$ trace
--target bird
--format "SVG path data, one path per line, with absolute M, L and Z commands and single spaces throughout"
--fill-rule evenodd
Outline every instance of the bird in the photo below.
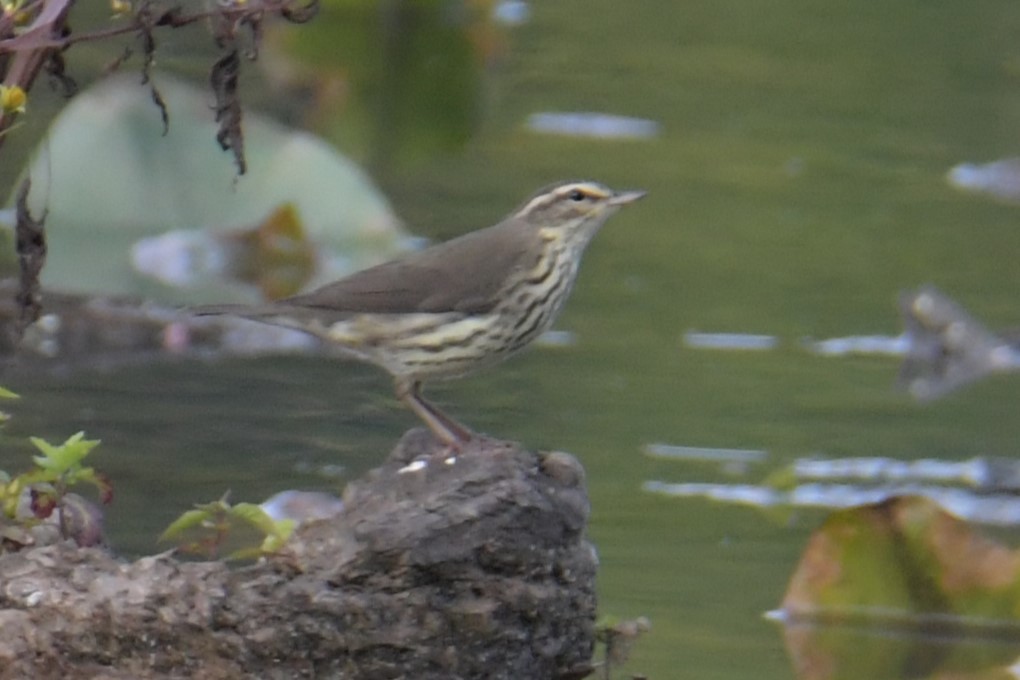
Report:
M 553 325 L 573 287 L 584 251 L 606 220 L 624 206 L 645 196 L 642 190 L 615 191 L 595 181 L 563 181 L 539 190 L 500 222 L 355 273 L 311 291 L 267 303 L 210 305 L 192 308 L 195 315 L 226 315 L 301 330 L 340 348 L 341 354 L 381 367 L 393 377 L 397 398 L 416 414 L 439 441 L 456 451 L 476 434 L 423 397 L 424 381 L 459 377 L 499 362 L 519 351 Z

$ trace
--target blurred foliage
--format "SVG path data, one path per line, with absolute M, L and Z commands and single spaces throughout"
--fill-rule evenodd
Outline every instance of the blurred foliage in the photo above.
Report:
M 57 117 L 24 174 L 34 178 L 29 203 L 32 214 L 45 214 L 49 253 L 42 280 L 45 287 L 75 292 L 128 294 L 175 302 L 214 301 L 257 301 L 261 297 L 258 287 L 217 278 L 201 279 L 183 290 L 152 276 L 155 266 L 132 262 L 132 244 L 142 238 L 177 233 L 232 233 L 268 222 L 267 217 L 287 204 L 300 215 L 302 232 L 315 247 L 315 253 L 303 254 L 313 272 L 296 283 L 320 284 L 401 251 L 404 234 L 386 199 L 362 169 L 320 139 L 251 113 L 244 118 L 247 174 L 239 179 L 229 158 L 214 143 L 216 125 L 204 91 L 161 74 L 152 78 L 170 115 L 167 133 L 147 90 L 132 77 L 112 77 L 78 94 Z M 162 267 L 185 269 L 191 260 L 213 259 L 210 246 L 195 254 L 166 250 L 156 257 Z M 280 246 L 280 239 L 273 236 L 271 245 Z
M 164 531 L 159 540 L 175 542 L 181 551 L 213 559 L 230 546 L 226 559 L 250 559 L 281 552 L 296 525 L 295 519 L 274 520 L 257 504 L 248 503 L 230 504 L 225 496 L 219 500 L 199 505 L 181 515 Z M 257 544 L 250 540 L 252 531 L 257 537 Z
M 502 36 L 491 20 L 491 2 L 475 0 L 417 0 L 413 2 L 329 0 L 316 21 L 298 31 L 271 31 L 263 64 L 272 78 L 304 93 L 312 100 L 305 122 L 350 153 L 367 160 L 375 167 L 396 163 L 417 162 L 462 148 L 480 124 L 484 101 L 483 70 L 502 50 Z
M 35 525 L 53 518 L 64 538 L 73 538 L 82 545 L 91 545 L 102 540 L 101 514 L 94 510 L 89 502 L 77 495 L 69 492 L 71 488 L 84 483 L 94 486 L 98 491 L 101 504 L 108 504 L 112 499 L 113 489 L 108 479 L 93 468 L 83 464 L 84 460 L 100 442 L 96 440 L 85 440 L 83 432 L 79 432 L 57 446 L 37 437 L 30 437 L 30 441 L 41 454 L 32 457 L 35 467 L 14 476 L 0 469 L 0 549 L 18 549 L 31 544 L 34 540 L 28 530 Z M 0 398 L 13 399 L 18 395 L 0 387 Z M 0 414 L 4 422 L 8 418 L 7 414 Z

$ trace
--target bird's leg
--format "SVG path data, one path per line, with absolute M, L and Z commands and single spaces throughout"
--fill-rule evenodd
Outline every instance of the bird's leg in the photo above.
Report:
M 459 449 L 461 445 L 472 439 L 473 433 L 467 428 L 425 400 L 421 393 L 422 382 L 415 380 L 398 379 L 395 384 L 397 397 L 420 418 L 437 438 L 445 445 L 455 450 Z

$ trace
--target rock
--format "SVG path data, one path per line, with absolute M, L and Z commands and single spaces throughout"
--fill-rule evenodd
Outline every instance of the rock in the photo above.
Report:
M 576 460 L 562 453 L 547 455 L 526 451 L 515 444 L 481 438 L 452 456 L 421 429 L 407 433 L 384 465 L 348 487 L 339 517 L 300 525 L 284 553 L 235 570 L 220 562 L 188 563 L 163 554 L 127 563 L 98 548 L 80 549 L 68 542 L 0 556 L 0 677 L 55 677 L 210 678 L 495 679 L 583 677 L 589 670 L 595 637 L 595 552 L 584 536 L 588 512 L 583 470 Z

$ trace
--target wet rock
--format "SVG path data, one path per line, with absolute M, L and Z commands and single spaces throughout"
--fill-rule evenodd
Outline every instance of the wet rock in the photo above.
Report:
M 589 667 L 594 641 L 596 554 L 583 535 L 589 508 L 580 464 L 565 454 L 538 454 L 506 442 L 478 439 L 454 454 L 419 429 L 407 434 L 384 465 L 348 487 L 340 516 L 301 525 L 285 553 L 236 570 L 221 563 L 185 563 L 167 553 L 126 563 L 98 548 L 81 549 L 68 542 L 0 556 L 0 677 L 134 677 L 274 678 L 417 679 L 582 677 Z
M 33 494 L 31 489 L 25 489 L 19 498 L 14 521 L 0 521 L 0 543 L 9 546 L 39 546 L 52 544 L 67 539 L 74 540 L 81 548 L 101 545 L 105 542 L 104 529 L 104 515 L 101 506 L 71 491 L 64 494 L 59 507 L 55 508 L 45 517 L 40 517 L 33 507 Z

